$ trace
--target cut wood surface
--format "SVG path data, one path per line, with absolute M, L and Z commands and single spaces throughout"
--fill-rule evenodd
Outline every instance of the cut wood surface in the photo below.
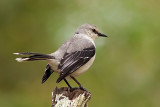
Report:
M 71 88 L 65 87 L 57 88 L 57 87 L 53 90 L 52 95 L 52 106 L 50 107 L 87 107 L 88 103 L 88 101 L 89 101 L 91 97 L 91 93 L 85 90 L 79 89 L 80 88 L 75 88 L 72 90 L 69 89 Z

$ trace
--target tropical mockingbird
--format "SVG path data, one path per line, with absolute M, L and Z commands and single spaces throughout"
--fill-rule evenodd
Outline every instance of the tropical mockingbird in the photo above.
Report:
M 46 67 L 45 72 L 42 79 L 42 83 L 44 83 L 50 76 L 54 71 L 60 74 L 58 79 L 57 79 L 56 83 L 58 83 L 62 80 L 64 80 L 69 87 L 72 88 L 66 79 L 68 78 L 72 78 L 79 86 L 80 88 L 84 89 L 82 86 L 74 77 L 81 75 L 84 72 L 91 66 L 95 58 L 96 53 L 96 49 L 95 44 L 94 42 L 96 38 L 100 36 L 104 37 L 108 37 L 107 36 L 99 32 L 98 28 L 96 26 L 89 24 L 84 24 L 79 27 L 78 28 L 75 33 L 74 36 L 64 43 L 61 46 L 58 50 L 53 53 L 49 54 L 33 53 L 15 53 L 13 54 L 20 55 L 26 55 L 26 57 L 17 58 L 15 59 L 19 62 L 28 61 L 44 60 L 48 61 L 48 63 Z

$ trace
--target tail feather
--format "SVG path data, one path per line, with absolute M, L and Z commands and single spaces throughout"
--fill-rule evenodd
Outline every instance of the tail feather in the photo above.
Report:
M 42 80 L 42 84 L 47 80 L 54 71 L 52 70 L 49 64 L 47 64 L 44 75 L 43 74 Z
M 16 59 L 18 62 L 29 61 L 41 60 L 54 59 L 55 59 L 54 56 L 44 54 L 38 53 L 13 53 L 16 55 L 30 55 L 26 57 L 16 58 Z

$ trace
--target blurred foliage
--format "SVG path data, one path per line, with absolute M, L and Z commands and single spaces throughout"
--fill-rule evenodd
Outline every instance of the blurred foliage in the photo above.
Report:
M 51 105 L 51 91 L 56 87 L 66 86 L 67 85 L 63 82 L 57 85 L 55 84 L 58 75 L 54 73 L 48 80 L 47 82 L 42 85 L 41 80 L 47 62 L 43 61 L 18 63 L 14 60 L 17 56 L 11 54 L 15 52 L 30 52 L 51 53 L 57 49 L 61 44 L 73 35 L 78 26 L 85 23 L 90 23 L 95 25 L 104 33 L 108 35 L 108 38 L 99 38 L 96 40 L 97 52 L 96 59 L 92 67 L 85 74 L 77 78 L 92 94 L 92 97 L 88 107 L 159 107 L 160 103 L 160 47 L 160 16 L 159 12 L 160 8 L 160 1 L 156 0 L 137 0 L 131 1 L 125 0 L 123 1 L 115 0 L 51 0 L 1 0 L 0 2 L 0 60 L 1 58 L 0 65 L 1 70 L 0 79 L 0 107 L 46 107 Z M 73 86 L 77 86 L 71 79 L 70 82 Z

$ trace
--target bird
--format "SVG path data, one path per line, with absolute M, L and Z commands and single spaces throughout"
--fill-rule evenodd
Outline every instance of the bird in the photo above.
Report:
M 90 24 L 86 23 L 88 24 L 83 24 L 77 28 L 77 29 L 72 37 L 61 45 L 56 51 L 50 54 L 45 54 L 29 52 L 21 53 L 12 53 L 16 55 L 21 55 L 24 57 L 17 58 L 15 59 L 19 62 L 29 61 L 46 60 L 48 63 L 46 67 L 45 72 L 42 78 L 42 84 L 48 79 L 53 72 L 55 72 L 59 74 L 59 76 L 56 82 L 57 83 L 61 82 L 63 79 L 70 89 L 72 89 L 71 85 L 69 84 L 68 79 L 72 79 L 78 84 L 79 88 L 85 90 L 85 89 L 75 77 L 76 77 L 88 70 L 93 63 L 95 59 L 96 53 L 96 48 L 95 43 L 94 41 L 99 37 L 106 37 L 108 36 L 104 34 L 99 32 L 98 28 L 94 25 Z

